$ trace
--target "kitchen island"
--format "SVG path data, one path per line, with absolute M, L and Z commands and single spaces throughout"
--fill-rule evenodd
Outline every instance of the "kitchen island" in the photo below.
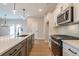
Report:
M 31 34 L 27 34 L 29 35 L 23 37 L 17 36 L 1 36 L 0 39 L 0 55 L 5 56 L 25 56 L 29 55 L 30 52 L 32 48 L 33 43 L 34 35 L 32 32 Z

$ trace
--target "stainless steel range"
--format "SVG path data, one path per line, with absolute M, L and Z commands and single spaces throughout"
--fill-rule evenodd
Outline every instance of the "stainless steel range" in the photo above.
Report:
M 51 49 L 53 53 L 52 54 L 52 55 L 57 56 L 62 56 L 62 42 L 61 39 L 60 41 L 58 37 L 58 39 L 54 38 L 56 36 L 51 36 Z
M 78 40 L 79 40 L 79 38 L 67 35 L 52 35 L 50 36 L 51 38 L 51 45 L 52 55 L 57 56 L 62 56 L 63 54 L 63 44 L 62 40 L 75 40 L 73 39 Z

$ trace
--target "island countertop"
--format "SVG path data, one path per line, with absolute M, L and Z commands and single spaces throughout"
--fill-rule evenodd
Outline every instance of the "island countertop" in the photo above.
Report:
M 9 36 L 0 36 L 0 55 L 1 55 L 12 48 L 13 47 L 20 43 L 22 41 L 29 37 L 29 36 L 33 34 L 34 33 L 31 33 L 29 34 L 25 37 L 21 37 Z

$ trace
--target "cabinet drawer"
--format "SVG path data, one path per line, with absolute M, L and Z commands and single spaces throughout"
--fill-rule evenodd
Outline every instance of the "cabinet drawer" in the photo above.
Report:
M 10 49 L 10 50 L 3 54 L 3 56 L 12 56 L 16 54 L 24 45 L 24 41 L 20 43 L 14 47 Z
M 76 48 L 68 44 L 65 43 L 63 43 L 63 52 L 64 52 L 64 49 L 69 56 L 79 56 L 79 49 Z M 63 53 L 64 54 L 64 53 Z

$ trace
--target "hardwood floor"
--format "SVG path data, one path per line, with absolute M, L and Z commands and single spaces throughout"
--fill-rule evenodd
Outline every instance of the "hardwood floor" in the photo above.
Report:
M 51 56 L 51 52 L 48 46 L 48 43 L 42 40 L 38 41 L 37 40 L 34 44 L 34 45 L 30 54 L 30 56 Z

